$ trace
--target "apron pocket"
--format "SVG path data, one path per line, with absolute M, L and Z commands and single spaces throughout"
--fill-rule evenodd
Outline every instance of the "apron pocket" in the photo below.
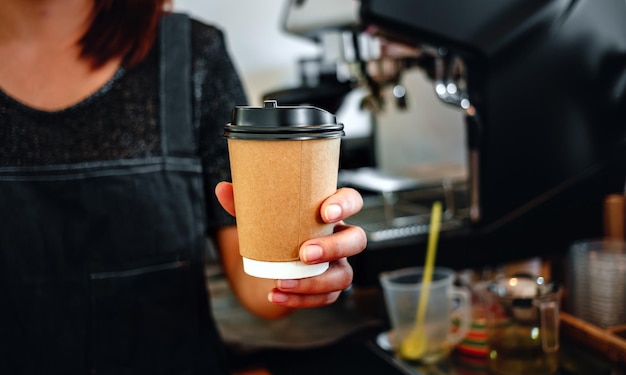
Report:
M 92 288 L 92 330 L 91 341 L 93 370 L 98 374 L 179 374 L 192 372 L 182 367 L 194 364 L 193 357 L 194 349 L 198 342 L 198 318 L 197 285 L 192 274 L 192 268 L 188 262 L 173 262 L 122 271 L 94 273 L 90 275 Z

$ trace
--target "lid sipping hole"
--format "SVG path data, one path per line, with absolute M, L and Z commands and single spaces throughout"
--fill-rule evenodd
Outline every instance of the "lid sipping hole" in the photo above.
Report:
M 277 108 L 277 101 L 275 100 L 265 100 L 264 103 L 264 108 Z

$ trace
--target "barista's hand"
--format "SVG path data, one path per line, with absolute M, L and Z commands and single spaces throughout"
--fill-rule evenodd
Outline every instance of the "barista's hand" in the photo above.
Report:
M 271 302 L 285 306 L 298 308 L 303 307 L 316 307 L 330 304 L 336 301 L 342 291 L 351 285 L 353 277 L 353 270 L 346 258 L 355 255 L 363 251 L 366 245 L 366 235 L 362 228 L 345 224 L 342 220 L 358 212 L 362 207 L 363 203 L 361 195 L 355 189 L 343 188 L 325 200 L 321 207 L 321 216 L 326 223 L 335 223 L 333 235 L 307 240 L 300 249 L 300 258 L 303 262 L 311 264 L 325 262 L 331 262 L 328 270 L 319 276 L 295 280 L 276 280 L 276 286 L 267 297 Z
M 362 228 L 345 224 L 343 220 L 356 213 L 362 208 L 363 202 L 361 195 L 355 190 L 350 188 L 341 188 L 323 202 L 321 209 L 321 216 L 324 221 L 330 223 L 335 223 L 334 233 L 328 236 L 312 239 L 305 242 L 300 249 L 300 258 L 303 262 L 311 264 L 326 262 L 330 263 L 329 269 L 319 276 L 296 280 L 276 280 L 274 289 L 269 293 L 268 298 L 273 303 L 287 307 L 297 308 L 308 307 L 316 307 L 330 304 L 336 301 L 342 291 L 351 285 L 354 271 L 346 259 L 363 251 L 367 243 L 365 233 Z M 225 210 L 235 216 L 234 202 L 232 192 L 232 185 L 228 183 L 220 183 L 216 188 L 217 197 Z

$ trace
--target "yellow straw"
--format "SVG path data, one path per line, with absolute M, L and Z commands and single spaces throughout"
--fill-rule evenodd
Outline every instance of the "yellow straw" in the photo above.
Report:
M 426 310 L 429 293 L 429 287 L 432 279 L 438 239 L 440 230 L 442 211 L 442 206 L 440 201 L 433 202 L 427 248 L 427 252 L 423 274 L 422 285 L 422 291 L 420 294 L 420 298 L 416 316 L 416 323 L 413 329 L 403 341 L 401 347 L 401 355 L 405 358 L 412 360 L 416 360 L 420 358 L 426 348 L 426 343 L 425 334 L 422 328 Z
M 440 230 L 442 210 L 441 202 L 435 201 L 432 207 L 431 220 L 427 248 L 427 252 L 423 277 L 422 284 L 422 292 L 420 295 L 420 299 L 418 309 L 418 322 L 423 323 L 424 316 L 429 294 L 429 285 L 432 279 L 434 268 L 438 238 Z

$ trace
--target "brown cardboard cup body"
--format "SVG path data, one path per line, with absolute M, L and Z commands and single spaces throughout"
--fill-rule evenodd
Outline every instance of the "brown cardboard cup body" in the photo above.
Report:
M 309 140 L 264 140 L 228 139 L 239 241 L 240 253 L 244 258 L 244 267 L 251 262 L 255 264 L 254 270 L 245 269 L 254 276 L 269 278 L 295 278 L 308 277 L 323 272 L 329 265 L 308 266 L 299 261 L 299 248 L 304 241 L 312 238 L 332 234 L 334 224 L 327 224 L 322 221 L 320 214 L 321 203 L 336 191 L 339 155 L 340 137 Z M 283 273 L 280 269 L 288 264 L 297 265 L 296 269 Z

